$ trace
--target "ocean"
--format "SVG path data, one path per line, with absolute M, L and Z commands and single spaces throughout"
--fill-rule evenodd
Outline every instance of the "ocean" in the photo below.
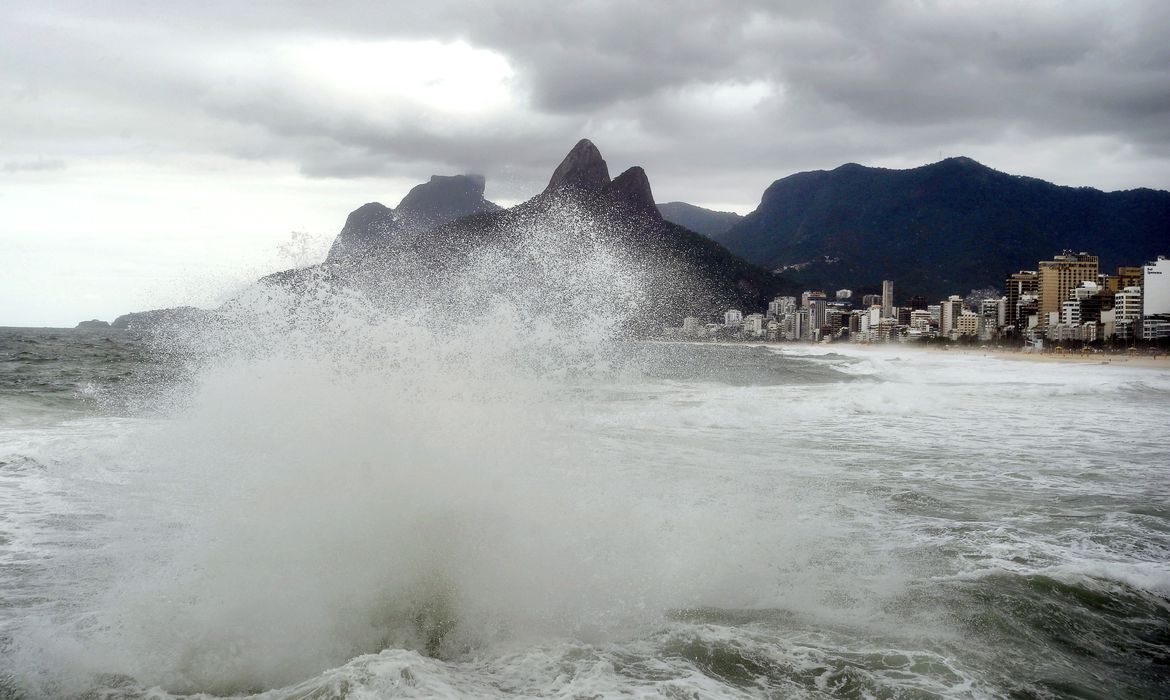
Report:
M 864 349 L 842 345 L 697 345 L 615 341 L 601 318 L 570 328 L 485 304 L 474 325 L 431 327 L 419 315 L 284 325 L 162 337 L 115 331 L 0 328 L 0 699 L 244 697 L 294 699 L 422 697 L 911 698 L 1170 698 L 1170 372 L 1152 368 L 1024 361 L 895 347 Z

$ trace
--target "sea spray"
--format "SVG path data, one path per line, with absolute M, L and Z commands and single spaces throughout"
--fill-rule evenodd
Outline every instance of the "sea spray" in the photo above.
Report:
M 355 268 L 349 281 L 320 269 L 307 272 L 293 285 L 261 284 L 237 298 L 206 325 L 164 328 L 156 337 L 157 350 L 179 365 L 173 386 L 148 388 L 167 416 L 124 437 L 125 499 L 110 505 L 109 547 L 89 564 L 107 589 L 90 591 L 92 613 L 62 629 L 49 625 L 35 650 L 79 687 L 112 673 L 177 692 L 248 693 L 292 684 L 364 654 L 400 647 L 447 659 L 462 659 L 493 642 L 538 638 L 613 639 L 658 622 L 664 609 L 697 604 L 713 558 L 686 551 L 687 547 L 727 548 L 733 534 L 707 524 L 696 528 L 641 508 L 619 473 L 593 462 L 591 441 L 574 430 L 584 379 L 620 372 L 619 345 L 645 297 L 643 264 L 616 254 L 592 219 L 566 203 L 498 245 L 481 247 L 468 266 L 435 272 L 407 261 Z
M 137 391 L 146 410 L 77 408 L 0 429 L 0 698 L 161 698 L 184 689 L 261 691 L 263 699 L 470 696 L 956 697 L 1165 696 L 1169 579 L 1164 440 L 1167 374 L 1142 368 L 1029 363 L 910 350 L 601 342 L 572 348 L 557 360 L 483 361 L 410 404 L 418 410 L 392 410 L 374 397 L 417 386 L 385 369 L 383 343 L 366 343 L 369 353 L 312 351 L 313 328 L 341 316 L 356 338 L 386 338 L 372 329 L 392 318 L 395 340 L 439 353 L 455 344 L 411 340 L 427 315 L 377 312 L 364 291 L 332 289 L 320 297 L 350 308 L 347 315 L 279 311 L 279 333 L 255 326 L 194 332 L 204 345 L 172 343 L 165 391 L 153 379 Z M 101 366 L 110 377 L 137 375 L 141 343 L 124 334 L 114 355 L 84 337 L 71 373 L 33 372 L 36 377 L 67 384 Z M 0 338 L 30 339 L 48 356 L 70 332 L 18 329 Z M 386 475 L 363 476 L 354 445 L 367 444 L 372 467 L 390 464 Z M 405 441 L 417 448 L 410 458 L 438 473 L 407 471 L 398 452 Z M 462 368 L 479 356 L 463 351 L 451 367 Z M 404 365 L 441 367 L 427 354 Z M 433 417 L 445 402 L 456 417 Z M 26 390 L 17 405 L 42 400 Z

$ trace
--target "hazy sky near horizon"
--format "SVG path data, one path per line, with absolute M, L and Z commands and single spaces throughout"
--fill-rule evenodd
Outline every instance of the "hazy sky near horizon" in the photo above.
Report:
M 597 143 L 614 174 L 635 163 L 645 167 L 657 198 L 748 212 L 771 181 L 792 173 L 850 163 L 906 168 L 955 155 L 968 155 L 999 170 L 1100 189 L 1170 188 L 1170 2 L 1090 1 L 698 2 L 225 2 L 217 0 L 6 0 L 0 11 L 0 325 L 72 325 L 79 320 L 177 304 L 212 305 L 260 274 L 320 260 L 350 210 L 369 200 L 395 205 L 411 186 L 434 174 L 482 172 L 490 199 L 508 205 L 538 192 L 563 154 L 582 136 Z

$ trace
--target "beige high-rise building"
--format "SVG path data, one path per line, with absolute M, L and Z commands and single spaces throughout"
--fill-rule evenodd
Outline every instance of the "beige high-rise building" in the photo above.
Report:
M 1143 267 L 1139 266 L 1118 266 L 1116 277 L 1111 279 L 1116 279 L 1115 287 L 1109 291 L 1117 292 L 1129 287 L 1142 287 Z
M 1060 311 L 1062 303 L 1067 299 L 1069 291 L 1077 287 L 1085 280 L 1096 282 L 1099 270 L 1097 256 L 1082 252 L 1074 254 L 1070 251 L 1066 251 L 1050 260 L 1038 262 L 1039 290 L 1039 322 L 1043 325 L 1048 324 L 1049 314 Z
M 980 318 L 978 314 L 967 310 L 962 310 L 955 322 L 955 330 L 958 336 L 974 336 L 978 334 L 980 326 Z
M 939 332 L 942 337 L 951 337 L 957 329 L 958 320 L 963 310 L 963 305 L 962 298 L 956 295 L 951 295 L 948 299 L 940 302 L 940 313 Z

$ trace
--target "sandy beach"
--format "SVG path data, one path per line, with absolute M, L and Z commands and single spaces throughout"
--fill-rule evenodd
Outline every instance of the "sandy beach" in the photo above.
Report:
M 936 352 L 972 356 L 981 356 L 1005 359 L 1036 362 L 1057 362 L 1092 365 L 1123 365 L 1129 367 L 1142 367 L 1166 370 L 1170 369 L 1170 355 L 1162 354 L 1156 356 L 1140 354 L 1131 355 L 1122 353 L 1034 352 L 996 348 L 942 348 L 926 346 L 914 347 L 905 344 L 897 347 L 928 352 Z M 859 345 L 855 347 L 880 347 Z
M 822 347 L 843 347 L 862 350 L 905 350 L 913 352 L 943 353 L 973 357 L 978 356 L 1002 359 L 1036 362 L 1052 362 L 1091 365 L 1118 365 L 1166 370 L 1170 370 L 1170 354 L 1150 355 L 1132 355 L 1120 353 L 1083 353 L 1033 352 L 995 348 L 945 348 L 915 343 L 869 344 L 838 343 L 825 345 Z M 721 345 L 750 345 L 776 347 L 793 347 L 795 342 L 747 341 L 742 343 L 730 342 L 716 342 Z M 659 341 L 673 343 L 678 341 Z M 821 345 L 804 343 L 808 345 Z

